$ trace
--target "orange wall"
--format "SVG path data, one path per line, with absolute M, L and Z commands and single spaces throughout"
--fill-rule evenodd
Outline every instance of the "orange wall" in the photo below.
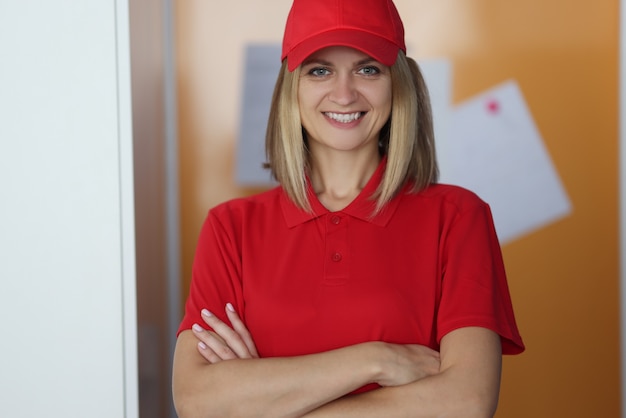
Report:
M 619 361 L 618 226 L 618 0 L 591 2 L 579 0 L 520 0 L 503 2 L 494 0 L 395 0 L 405 22 L 409 54 L 417 58 L 446 57 L 454 64 L 453 100 L 457 102 L 513 77 L 519 84 L 573 204 L 572 215 L 503 247 L 518 321 L 528 349 L 524 355 L 506 358 L 498 418 L 619 417 L 620 399 Z M 280 42 L 284 22 L 291 0 L 243 0 L 217 3 L 200 0 L 176 2 L 177 26 L 183 265 L 183 291 L 186 295 L 196 237 L 207 209 L 223 200 L 253 192 L 236 186 L 233 174 L 238 118 L 240 107 L 243 47 L 246 42 Z

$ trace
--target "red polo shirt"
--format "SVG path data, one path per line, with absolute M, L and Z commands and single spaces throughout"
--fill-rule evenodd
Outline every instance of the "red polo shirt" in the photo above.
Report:
M 389 203 L 381 213 L 372 218 L 373 203 L 369 198 L 380 182 L 385 164 L 381 164 L 359 196 L 346 209 L 331 213 L 312 195 L 313 215 L 297 209 L 280 187 L 261 194 L 224 203 L 210 211 L 201 231 L 198 243 L 189 298 L 179 332 L 190 328 L 194 322 L 205 325 L 200 316 L 201 309 L 206 308 L 226 321 L 223 307 L 230 301 L 244 320 L 262 357 L 303 355 L 374 340 L 396 343 L 418 343 L 438 350 L 441 338 L 454 329 L 476 325 L 490 329 L 501 335 L 504 353 L 513 354 L 523 352 L 524 346 L 516 326 L 500 250 L 489 207 L 473 193 L 455 186 L 434 185 L 416 194 L 409 193 L 407 188 Z

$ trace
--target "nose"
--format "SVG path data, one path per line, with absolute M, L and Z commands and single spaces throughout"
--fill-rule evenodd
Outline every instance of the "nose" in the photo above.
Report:
M 339 74 L 334 80 L 329 96 L 330 100 L 342 106 L 346 106 L 356 101 L 358 95 L 355 80 L 351 76 L 351 74 Z

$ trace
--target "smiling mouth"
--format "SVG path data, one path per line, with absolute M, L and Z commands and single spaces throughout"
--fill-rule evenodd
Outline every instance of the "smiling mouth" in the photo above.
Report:
M 353 122 L 361 118 L 366 112 L 356 112 L 347 114 L 343 114 L 330 112 L 324 112 L 325 116 L 335 121 L 342 123 L 348 123 Z

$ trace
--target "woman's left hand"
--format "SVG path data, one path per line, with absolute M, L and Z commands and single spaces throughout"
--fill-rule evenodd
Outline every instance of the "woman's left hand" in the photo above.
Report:
M 250 333 L 241 319 L 234 309 L 232 304 L 228 303 L 225 309 L 227 316 L 231 323 L 232 327 L 226 324 L 206 309 L 202 310 L 202 317 L 206 324 L 211 327 L 213 331 L 206 330 L 198 324 L 194 324 L 192 328 L 195 337 L 199 340 L 198 345 L 198 350 L 203 357 L 209 362 L 213 364 L 221 361 L 239 358 L 259 358 L 258 353 Z

